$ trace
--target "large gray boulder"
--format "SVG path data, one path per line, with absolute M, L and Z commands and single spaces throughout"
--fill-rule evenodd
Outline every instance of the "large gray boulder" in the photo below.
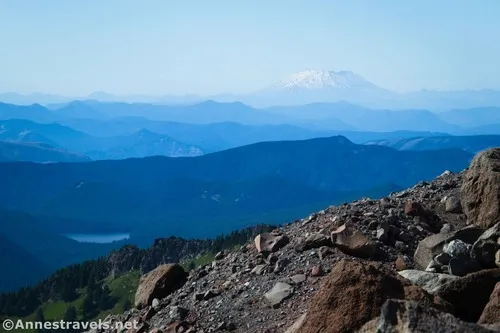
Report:
M 459 277 L 447 274 L 443 274 L 427 272 L 416 270 L 404 270 L 397 273 L 409 280 L 414 284 L 419 286 L 431 294 L 435 294 L 439 291 L 441 287 L 454 280 Z
M 469 223 L 476 225 L 484 229 L 488 229 L 500 220 L 500 148 L 492 148 L 481 152 L 476 155 L 472 161 L 468 170 L 466 171 L 461 189 L 461 201 L 463 210 L 467 217 Z
M 414 255 L 414 259 L 416 268 L 424 270 L 434 258 L 434 257 L 443 252 L 443 248 L 445 244 L 457 239 L 469 244 L 473 244 L 480 236 L 485 231 L 478 227 L 470 226 L 465 228 L 452 232 L 434 234 L 424 239 L 419 243 Z

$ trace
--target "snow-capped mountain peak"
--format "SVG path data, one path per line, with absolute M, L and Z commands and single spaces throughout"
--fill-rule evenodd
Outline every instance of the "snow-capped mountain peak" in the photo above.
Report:
M 374 87 L 374 85 L 360 76 L 350 71 L 331 71 L 309 70 L 304 71 L 292 75 L 286 79 L 275 84 L 275 88 L 288 89 L 300 88 L 307 89 L 330 89 L 334 88 L 338 89 L 363 88 Z

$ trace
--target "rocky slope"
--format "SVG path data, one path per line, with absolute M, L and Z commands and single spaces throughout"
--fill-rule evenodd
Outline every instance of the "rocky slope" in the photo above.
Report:
M 497 209 L 500 187 L 498 163 L 500 149 L 483 152 L 475 157 L 470 169 L 458 174 L 446 172 L 430 183 L 422 182 L 413 187 L 378 200 L 366 199 L 331 207 L 271 232 L 258 235 L 253 242 L 236 250 L 217 254 L 214 262 L 182 275 L 177 265 L 162 265 L 142 277 L 136 296 L 136 308 L 121 315 L 107 317 L 108 321 L 140 321 L 138 332 L 285 332 L 289 333 L 338 332 L 494 332 L 500 330 L 499 294 L 500 270 L 500 217 Z

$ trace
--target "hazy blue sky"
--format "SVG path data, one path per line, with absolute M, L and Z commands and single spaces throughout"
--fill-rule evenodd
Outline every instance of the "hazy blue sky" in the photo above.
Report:
M 500 88 L 500 19 L 500 0 L 417 0 L 413 1 L 391 0 L 342 1 L 324 0 L 142 0 L 133 1 L 119 0 L 0 0 L 0 92 L 11 91 L 26 93 L 34 91 L 70 95 L 80 95 L 101 90 L 118 94 L 144 93 L 163 94 L 242 92 L 258 89 L 293 73 L 306 69 L 351 70 L 385 88 L 401 91 L 422 89 Z

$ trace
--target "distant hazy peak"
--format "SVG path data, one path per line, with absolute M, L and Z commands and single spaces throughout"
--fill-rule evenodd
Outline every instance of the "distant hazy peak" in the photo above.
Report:
M 285 79 L 275 84 L 275 88 L 283 88 L 287 89 L 294 88 L 321 89 L 326 88 L 350 88 L 373 87 L 374 85 L 360 76 L 350 71 L 331 71 L 309 70 L 304 71 L 292 75 Z

